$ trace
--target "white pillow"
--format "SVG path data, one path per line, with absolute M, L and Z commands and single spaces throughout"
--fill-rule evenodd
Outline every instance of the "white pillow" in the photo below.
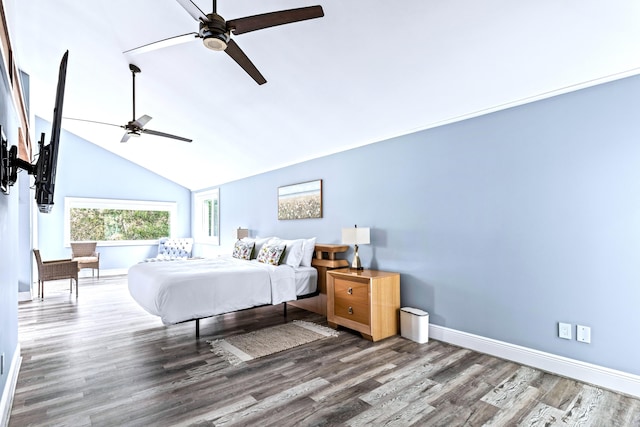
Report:
M 300 265 L 304 266 L 311 267 L 311 264 L 315 250 L 316 237 L 315 237 L 304 240 L 303 250 L 303 254 L 302 259 Z
M 280 244 L 284 244 L 286 247 L 285 252 L 283 258 L 282 264 L 286 264 L 294 267 L 298 267 L 302 260 L 303 255 L 303 251 L 304 239 L 286 240 L 281 239 L 277 238 L 273 238 L 269 243 L 272 244 L 276 243 Z
M 256 259 L 258 256 L 262 247 L 268 242 L 272 239 L 272 237 L 268 237 L 264 238 L 256 237 L 258 238 L 253 239 L 255 245 L 254 248 L 252 259 Z

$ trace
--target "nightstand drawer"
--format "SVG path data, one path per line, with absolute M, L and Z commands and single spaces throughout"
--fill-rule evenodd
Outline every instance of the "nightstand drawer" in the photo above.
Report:
M 366 325 L 370 325 L 369 285 L 337 278 L 334 282 L 334 315 Z

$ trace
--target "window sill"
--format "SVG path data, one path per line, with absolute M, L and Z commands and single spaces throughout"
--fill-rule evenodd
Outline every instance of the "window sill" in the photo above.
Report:
M 133 240 L 111 241 L 97 241 L 97 247 L 106 247 L 129 246 L 158 246 L 158 239 L 154 240 Z M 70 243 L 65 241 L 65 247 L 70 247 Z

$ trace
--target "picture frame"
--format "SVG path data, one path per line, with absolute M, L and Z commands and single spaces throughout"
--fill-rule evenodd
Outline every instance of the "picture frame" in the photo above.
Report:
M 278 187 L 278 220 L 307 219 L 322 218 L 323 209 L 322 202 L 322 179 L 310 181 Z

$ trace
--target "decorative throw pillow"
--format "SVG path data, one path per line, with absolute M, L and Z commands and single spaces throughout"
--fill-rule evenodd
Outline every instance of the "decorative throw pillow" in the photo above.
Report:
M 257 258 L 258 262 L 273 265 L 279 265 L 285 250 L 285 246 L 278 244 L 267 244 L 263 245 Z
M 240 240 L 235 243 L 232 257 L 245 260 L 250 260 L 254 247 L 254 243 Z
M 255 244 L 254 251 L 252 259 L 256 259 L 260 252 L 262 247 L 272 239 L 274 237 L 268 237 L 264 238 L 256 237 L 254 240 Z

